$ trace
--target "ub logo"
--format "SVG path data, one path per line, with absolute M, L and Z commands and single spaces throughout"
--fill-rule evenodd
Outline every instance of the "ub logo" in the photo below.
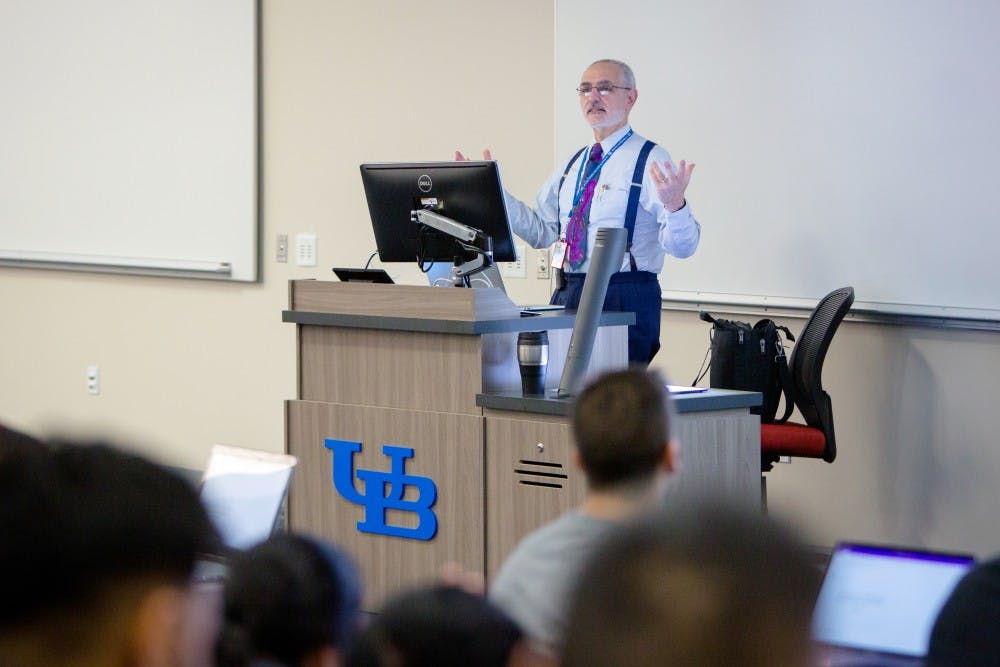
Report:
M 361 452 L 363 443 L 333 439 L 325 439 L 324 446 L 333 451 L 332 474 L 333 482 L 338 493 L 348 501 L 365 507 L 365 519 L 357 524 L 358 531 L 419 540 L 431 540 L 437 532 L 437 518 L 431 508 L 436 501 L 437 491 L 434 481 L 426 477 L 405 474 L 406 461 L 414 456 L 413 448 L 386 445 L 382 445 L 382 453 L 390 459 L 390 472 L 363 469 L 357 471 L 357 478 L 364 483 L 364 493 L 358 492 L 354 484 L 354 454 Z M 419 520 L 418 526 L 414 528 L 389 525 L 385 522 L 388 509 L 415 513 Z M 416 487 L 418 494 L 416 500 L 403 500 L 406 486 Z

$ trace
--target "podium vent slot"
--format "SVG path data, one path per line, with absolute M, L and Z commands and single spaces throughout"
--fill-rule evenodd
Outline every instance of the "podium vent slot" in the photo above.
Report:
M 544 461 L 522 459 L 513 467 L 513 472 L 519 484 L 537 487 L 563 489 L 563 480 L 567 480 L 568 476 L 563 470 L 563 464 Z
M 549 483 L 536 481 L 524 480 L 519 480 L 519 483 L 523 485 L 534 486 L 539 487 L 560 489 L 564 486 L 561 484 Z
M 533 465 L 547 467 L 557 468 L 561 469 L 564 466 L 560 463 L 556 463 L 550 462 L 521 459 L 518 463 L 525 465 Z
M 562 473 L 548 472 L 519 469 L 515 468 L 514 472 L 518 474 L 527 475 L 531 475 L 541 477 L 564 479 L 568 478 L 567 474 Z

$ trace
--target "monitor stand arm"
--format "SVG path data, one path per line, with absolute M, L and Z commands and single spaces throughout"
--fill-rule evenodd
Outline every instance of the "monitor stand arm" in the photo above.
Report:
M 476 253 L 476 258 L 463 262 L 461 256 L 456 256 L 450 279 L 453 285 L 457 287 L 469 287 L 469 276 L 473 275 L 484 270 L 493 264 L 492 238 L 488 235 L 479 230 L 427 209 L 411 211 L 411 220 L 417 224 L 423 225 L 454 238 L 465 250 Z

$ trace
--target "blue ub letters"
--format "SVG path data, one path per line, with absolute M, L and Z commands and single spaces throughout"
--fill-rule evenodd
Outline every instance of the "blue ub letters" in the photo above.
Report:
M 357 524 L 358 531 L 426 541 L 433 538 L 437 531 L 437 518 L 431 508 L 436 502 L 437 490 L 434 481 L 427 477 L 407 475 L 405 471 L 406 461 L 414 456 L 413 448 L 386 445 L 382 445 L 382 453 L 390 459 L 391 467 L 388 473 L 376 470 L 357 470 L 357 478 L 364 483 L 364 493 L 359 493 L 354 484 L 354 454 L 362 451 L 362 443 L 327 438 L 323 444 L 333 452 L 332 476 L 335 487 L 339 494 L 348 501 L 365 507 L 365 519 Z M 415 513 L 420 521 L 415 528 L 387 525 L 385 513 L 388 509 Z M 403 500 L 406 486 L 416 487 L 418 494 L 416 500 Z

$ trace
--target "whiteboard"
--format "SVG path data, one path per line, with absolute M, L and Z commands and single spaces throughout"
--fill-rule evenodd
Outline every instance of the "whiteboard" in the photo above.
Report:
M 909 315 L 1000 320 L 1000 265 L 996 258 L 1000 204 L 997 162 L 1000 151 L 999 3 L 993 0 L 849 0 L 843 2 L 706 0 L 702 2 L 619 0 L 612 7 L 600 0 L 556 0 L 556 154 L 561 159 L 592 139 L 573 91 L 590 61 L 606 57 L 624 60 L 635 69 L 639 98 L 630 118 L 637 132 L 662 144 L 677 162 L 683 158 L 697 164 L 687 195 L 703 231 L 698 253 L 686 260 L 667 259 L 661 278 L 665 300 L 808 308 L 833 288 L 852 284 L 857 292 L 856 310 Z
M 253 0 L 101 0 L 92 3 L 67 0 L 3 0 L 0 4 L 0 258 L 2 264 L 184 275 L 250 281 L 258 279 L 257 1 Z

